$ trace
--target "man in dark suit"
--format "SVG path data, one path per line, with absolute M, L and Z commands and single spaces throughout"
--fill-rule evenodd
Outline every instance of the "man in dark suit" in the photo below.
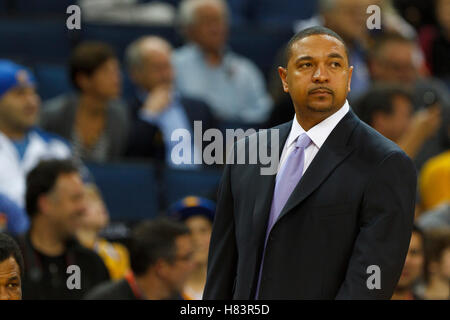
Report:
M 226 165 L 222 179 L 210 247 L 207 281 L 203 298 L 209 299 L 389 299 L 400 276 L 411 236 L 416 190 L 416 172 L 413 164 L 406 154 L 393 143 L 362 122 L 351 110 L 346 99 L 350 86 L 353 68 L 349 66 L 347 49 L 341 37 L 325 27 L 313 27 L 300 32 L 291 39 L 286 49 L 286 68 L 278 67 L 284 90 L 290 94 L 296 113 L 294 120 L 269 130 L 278 130 L 279 140 L 268 140 L 268 149 L 274 143 L 279 143 L 280 160 L 277 175 L 260 175 L 261 164 Z M 250 137 L 235 144 L 235 152 L 248 146 Z M 259 132 L 258 139 L 264 138 Z
M 135 95 L 130 102 L 133 123 L 128 146 L 127 155 L 131 157 L 150 157 L 162 160 L 166 159 L 167 164 L 171 165 L 171 149 L 177 142 L 171 141 L 171 135 L 175 129 L 185 129 L 189 131 L 193 142 L 194 121 L 201 121 L 203 131 L 215 126 L 215 121 L 207 105 L 201 101 L 180 95 L 173 86 L 174 78 L 173 67 L 171 61 L 172 49 L 169 43 L 161 38 L 153 36 L 147 36 L 134 41 L 127 49 L 126 58 L 131 80 L 136 86 Z M 202 146 L 193 145 L 194 152 L 202 152 Z

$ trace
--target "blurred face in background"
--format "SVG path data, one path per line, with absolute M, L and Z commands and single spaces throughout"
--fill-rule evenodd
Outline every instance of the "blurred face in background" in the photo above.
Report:
M 81 225 L 83 216 L 86 208 L 84 186 L 81 177 L 78 173 L 68 173 L 66 174 L 62 174 L 58 177 L 54 187 L 48 194 L 40 198 L 39 201 L 42 218 L 48 219 L 53 226 L 53 230 L 58 233 L 61 240 L 66 240 L 74 236 Z
M 366 20 L 368 16 L 366 13 L 367 7 L 375 1 L 361 0 L 332 0 L 330 6 L 329 10 L 325 10 L 322 14 L 325 19 L 325 25 L 340 35 L 345 41 L 349 41 L 348 45 L 352 46 L 350 42 L 357 40 L 364 40 L 367 34 Z
M 436 17 L 441 27 L 447 34 L 447 35 L 450 34 L 450 0 L 437 0 L 436 3 L 435 9 Z
M 420 234 L 413 232 L 410 242 L 410 245 L 405 262 L 401 276 L 397 285 L 397 288 L 401 290 L 410 289 L 416 280 L 421 276 L 422 276 L 424 264 L 424 253 L 423 240 Z
M 12 255 L 10 257 L 0 262 L 0 300 L 21 300 L 22 296 L 21 283 L 20 267 Z
M 16 87 L 9 90 L 0 97 L 0 128 L 16 132 L 24 132 L 26 131 L 36 124 L 38 116 L 40 101 L 40 99 L 36 92 L 34 87 Z
M 144 42 L 141 46 L 141 51 L 142 61 L 141 66 L 133 71 L 132 77 L 139 86 L 149 91 L 150 91 L 159 86 L 171 86 L 174 80 L 174 71 L 171 60 L 172 55 L 172 51 L 169 45 L 162 42 L 157 44 L 156 40 L 152 42 Z
M 380 49 L 378 55 L 370 63 L 371 74 L 373 79 L 377 81 L 394 82 L 402 83 L 406 85 L 412 85 L 418 77 L 418 72 L 420 61 L 419 62 L 420 56 L 417 47 L 412 43 L 408 42 L 392 41 L 387 41 Z
M 210 240 L 212 231 L 212 224 L 210 220 L 203 216 L 197 215 L 186 219 L 185 223 L 191 231 L 192 236 L 193 240 L 194 250 L 194 261 L 196 265 L 206 265 L 208 260 L 208 256 Z
M 194 266 L 194 262 L 193 258 L 194 252 L 193 244 L 191 235 L 183 235 L 176 238 L 175 242 L 176 246 L 176 252 L 174 260 L 171 262 L 163 262 L 163 267 L 160 272 L 160 274 L 164 279 L 168 287 L 172 294 L 180 293 L 182 290 L 187 280 L 190 276 L 193 270 Z
M 96 188 L 92 186 L 88 185 L 85 188 L 85 202 L 86 208 L 82 217 L 81 228 L 91 230 L 98 232 L 102 230 L 109 222 L 109 215 L 106 206 Z
M 80 73 L 77 77 L 77 80 L 82 92 L 96 96 L 106 100 L 117 98 L 121 93 L 121 78 L 119 60 L 112 58 L 106 61 L 102 64 L 90 75 Z
M 228 30 L 228 24 L 226 10 L 220 3 L 208 3 L 197 7 L 194 14 L 194 21 L 187 29 L 187 33 L 189 38 L 196 43 L 205 51 L 209 52 L 220 53 L 224 48 L 227 40 Z
M 373 127 L 382 134 L 389 139 L 397 143 L 399 139 L 406 132 L 411 122 L 413 114 L 413 106 L 411 101 L 406 97 L 399 95 L 397 95 L 392 98 L 392 113 L 388 114 L 380 112 L 375 114 L 372 124 Z

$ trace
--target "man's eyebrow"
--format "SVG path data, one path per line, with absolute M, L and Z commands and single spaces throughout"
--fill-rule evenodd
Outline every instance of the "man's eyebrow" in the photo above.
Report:
M 309 56 L 302 56 L 298 58 L 297 58 L 295 62 L 296 63 L 301 62 L 299 61 L 309 60 L 313 60 L 313 57 Z
M 17 276 L 12 276 L 14 277 L 11 277 L 7 280 L 12 281 L 17 281 L 21 279 Z
M 345 58 L 338 53 L 331 53 L 327 56 L 330 58 L 338 58 L 343 59 Z

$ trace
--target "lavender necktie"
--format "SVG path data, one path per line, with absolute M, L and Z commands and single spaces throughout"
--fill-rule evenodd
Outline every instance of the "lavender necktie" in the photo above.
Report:
M 289 155 L 276 177 L 275 187 L 266 234 L 264 247 L 263 256 L 260 268 L 258 283 L 257 285 L 256 298 L 257 300 L 260 285 L 262 269 L 267 241 L 270 232 L 295 187 L 299 182 L 303 174 L 304 164 L 304 152 L 311 142 L 311 140 L 305 132 L 296 139 L 295 148 Z

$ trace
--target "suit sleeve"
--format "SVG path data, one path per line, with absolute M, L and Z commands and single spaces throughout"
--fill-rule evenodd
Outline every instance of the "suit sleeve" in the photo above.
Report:
M 237 256 L 234 215 L 233 208 L 233 198 L 231 190 L 231 166 L 226 164 L 218 193 L 218 199 L 212 233 L 209 252 L 208 262 L 207 279 L 203 296 L 203 300 L 219 300 L 232 299 L 234 286 L 234 281 L 236 276 Z
M 390 299 L 401 274 L 408 249 L 411 235 L 414 216 L 416 189 L 416 170 L 410 158 L 401 152 L 393 152 L 386 157 L 374 172 L 364 192 L 364 197 L 360 214 L 360 229 L 356 239 L 344 281 L 339 290 L 336 299 Z M 379 267 L 379 288 L 377 288 L 377 270 L 370 266 Z

